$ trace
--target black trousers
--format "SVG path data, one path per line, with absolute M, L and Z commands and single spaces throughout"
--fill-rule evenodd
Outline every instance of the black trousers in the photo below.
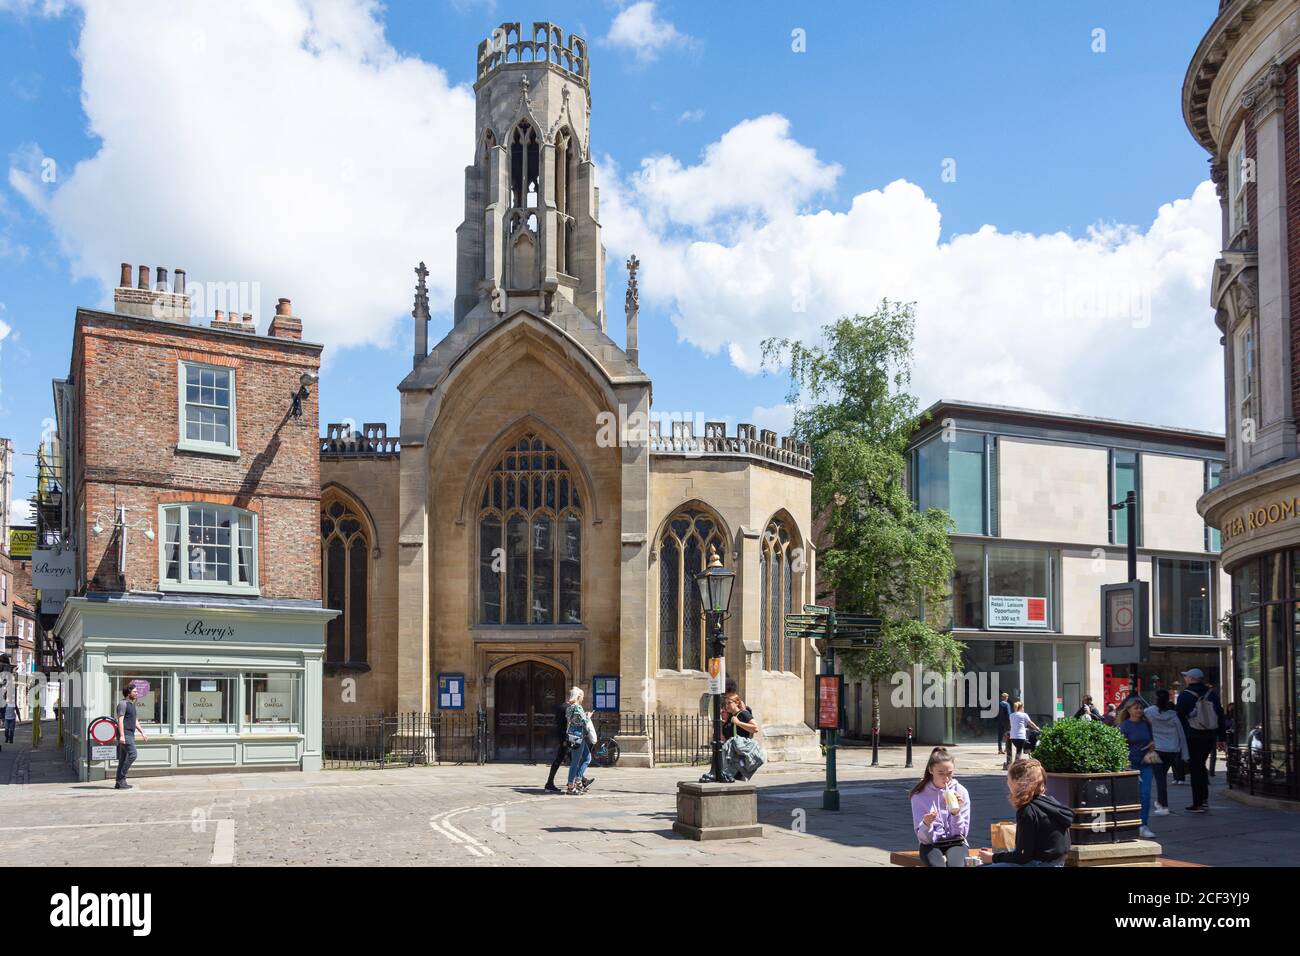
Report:
M 1208 806 L 1209 781 L 1207 764 L 1210 753 L 1215 749 L 1215 740 L 1212 734 L 1202 736 L 1194 733 L 1188 738 L 1190 784 L 1192 793 L 1192 804 L 1196 806 Z
M 116 783 L 120 784 L 125 782 L 128 771 L 138 756 L 138 752 L 133 735 L 127 735 L 124 742 L 119 742 L 117 749 L 118 765 L 116 771 Z
M 1002 754 L 1006 739 L 1010 729 L 1010 724 L 998 723 L 997 734 L 998 752 Z
M 549 786 L 554 786 L 555 777 L 561 765 L 569 762 L 571 754 L 564 739 L 562 738 L 557 750 L 550 769 L 547 784 Z

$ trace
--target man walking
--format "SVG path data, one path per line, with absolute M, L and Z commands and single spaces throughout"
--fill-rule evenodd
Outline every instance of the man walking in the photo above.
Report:
M 3 709 L 4 729 L 4 743 L 14 743 L 16 725 L 19 712 L 16 703 L 16 687 L 11 683 L 5 696 Z
M 1010 745 L 1007 740 L 1010 729 L 1012 709 L 1009 700 L 1009 694 L 1005 692 L 1000 694 L 999 709 L 997 719 L 997 741 L 999 754 L 1004 753 L 1004 744 L 1010 751 Z
M 147 742 L 147 736 L 139 730 L 135 702 L 139 696 L 139 687 L 132 681 L 123 687 L 123 698 L 116 707 L 116 714 L 118 729 L 117 764 L 115 789 L 130 789 L 131 785 L 126 782 L 126 777 L 130 767 L 138 756 L 135 737 L 138 732 L 142 742 Z
M 1223 709 L 1217 694 L 1205 684 L 1203 672 L 1197 667 L 1183 673 L 1187 683 L 1177 697 L 1176 710 L 1185 730 L 1189 755 L 1188 762 L 1193 804 L 1187 808 L 1187 812 L 1202 813 L 1208 810 L 1209 779 L 1207 763 L 1211 752 L 1225 740 Z

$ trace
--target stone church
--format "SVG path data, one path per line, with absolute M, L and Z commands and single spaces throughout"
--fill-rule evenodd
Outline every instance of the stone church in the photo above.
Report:
M 635 733 L 640 716 L 706 713 L 705 626 L 694 578 L 714 548 L 736 577 L 726 629 L 726 669 L 762 724 L 771 759 L 812 753 L 814 648 L 783 637 L 782 616 L 814 598 L 809 449 L 743 423 L 730 435 L 724 423 L 659 422 L 652 417 L 652 381 L 638 364 L 636 258 L 628 260 L 625 348 L 609 335 L 596 169 L 590 139 L 590 67 L 586 41 L 549 23 L 507 23 L 477 49 L 475 152 L 465 172 L 465 217 L 458 229 L 454 325 L 430 349 L 424 264 L 417 269 L 413 368 L 400 382 L 400 439 L 375 423 L 357 430 L 332 424 L 322 442 L 322 587 L 326 604 L 343 612 L 328 626 L 324 715 L 450 709 L 485 712 L 497 758 L 542 759 L 552 752 L 555 708 L 572 684 L 586 689 L 587 703 L 623 713 L 627 762 L 649 751 Z M 331 689 L 350 676 L 356 702 Z

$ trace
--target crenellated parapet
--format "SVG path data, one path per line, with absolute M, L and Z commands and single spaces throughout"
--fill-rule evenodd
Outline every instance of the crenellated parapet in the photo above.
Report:
M 344 423 L 329 423 L 327 427 L 327 434 L 321 438 L 320 458 L 325 459 L 366 458 L 397 458 L 401 452 L 398 438 L 388 436 L 385 423 L 365 423 L 359 431 Z
M 741 423 L 736 426 L 736 435 L 727 435 L 726 422 L 705 422 L 703 436 L 695 436 L 693 423 L 689 421 L 671 421 L 671 434 L 664 436 L 659 419 L 649 422 L 649 443 L 652 454 L 668 455 L 703 456 L 733 456 L 764 459 L 808 473 L 812 470 L 810 445 L 788 436 L 778 438 L 777 432 L 768 429 L 758 430 L 753 424 Z
M 533 22 L 531 35 L 524 33 L 521 22 L 501 24 L 490 37 L 479 44 L 476 79 L 481 82 L 500 67 L 519 64 L 525 65 L 546 63 L 566 73 L 585 88 L 590 84 L 586 40 L 572 33 L 566 37 L 561 27 L 549 22 Z

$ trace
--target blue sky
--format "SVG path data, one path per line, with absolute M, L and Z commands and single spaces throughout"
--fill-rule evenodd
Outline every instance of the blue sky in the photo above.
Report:
M 917 393 L 925 405 L 943 395 L 1206 428 L 1222 428 L 1220 362 L 1206 288 L 1218 239 L 1205 155 L 1184 129 L 1179 93 L 1187 62 L 1218 8 L 1214 0 L 1074 3 L 566 3 L 356 3 L 349 17 L 289 3 L 295 22 L 269 30 L 231 6 L 70 4 L 0 0 L 0 233 L 0 432 L 33 453 L 50 410 L 50 379 L 66 375 L 75 307 L 103 305 L 122 258 L 262 283 L 264 304 L 291 295 L 311 337 L 330 345 L 321 388 L 322 420 L 386 421 L 397 430 L 397 383 L 409 368 L 411 268 L 422 257 L 435 272 L 433 339 L 448 329 L 451 230 L 459 220 L 460 170 L 470 159 L 467 103 L 477 43 L 500 21 L 546 17 L 591 42 L 593 134 L 609 258 L 610 332 L 622 341 L 622 262 L 629 250 L 642 256 L 641 364 L 654 377 L 656 409 L 774 425 L 788 421 L 784 379 L 756 371 L 756 343 L 763 333 L 811 338 L 819 324 L 852 309 L 869 310 L 881 296 L 918 300 Z M 31 493 L 32 458 L 19 459 L 18 495 Z M 790 315 L 791 285 L 807 289 L 807 309 Z M 342 149 L 343 176 L 318 175 Z M 730 197 L 698 205 L 693 189 Z M 44 160 L 54 160 L 55 182 L 41 181 Z M 804 53 L 791 49 L 794 30 L 807 37 Z M 306 43 L 294 33 L 300 20 L 314 32 Z M 772 170 L 746 159 L 772 155 Z

